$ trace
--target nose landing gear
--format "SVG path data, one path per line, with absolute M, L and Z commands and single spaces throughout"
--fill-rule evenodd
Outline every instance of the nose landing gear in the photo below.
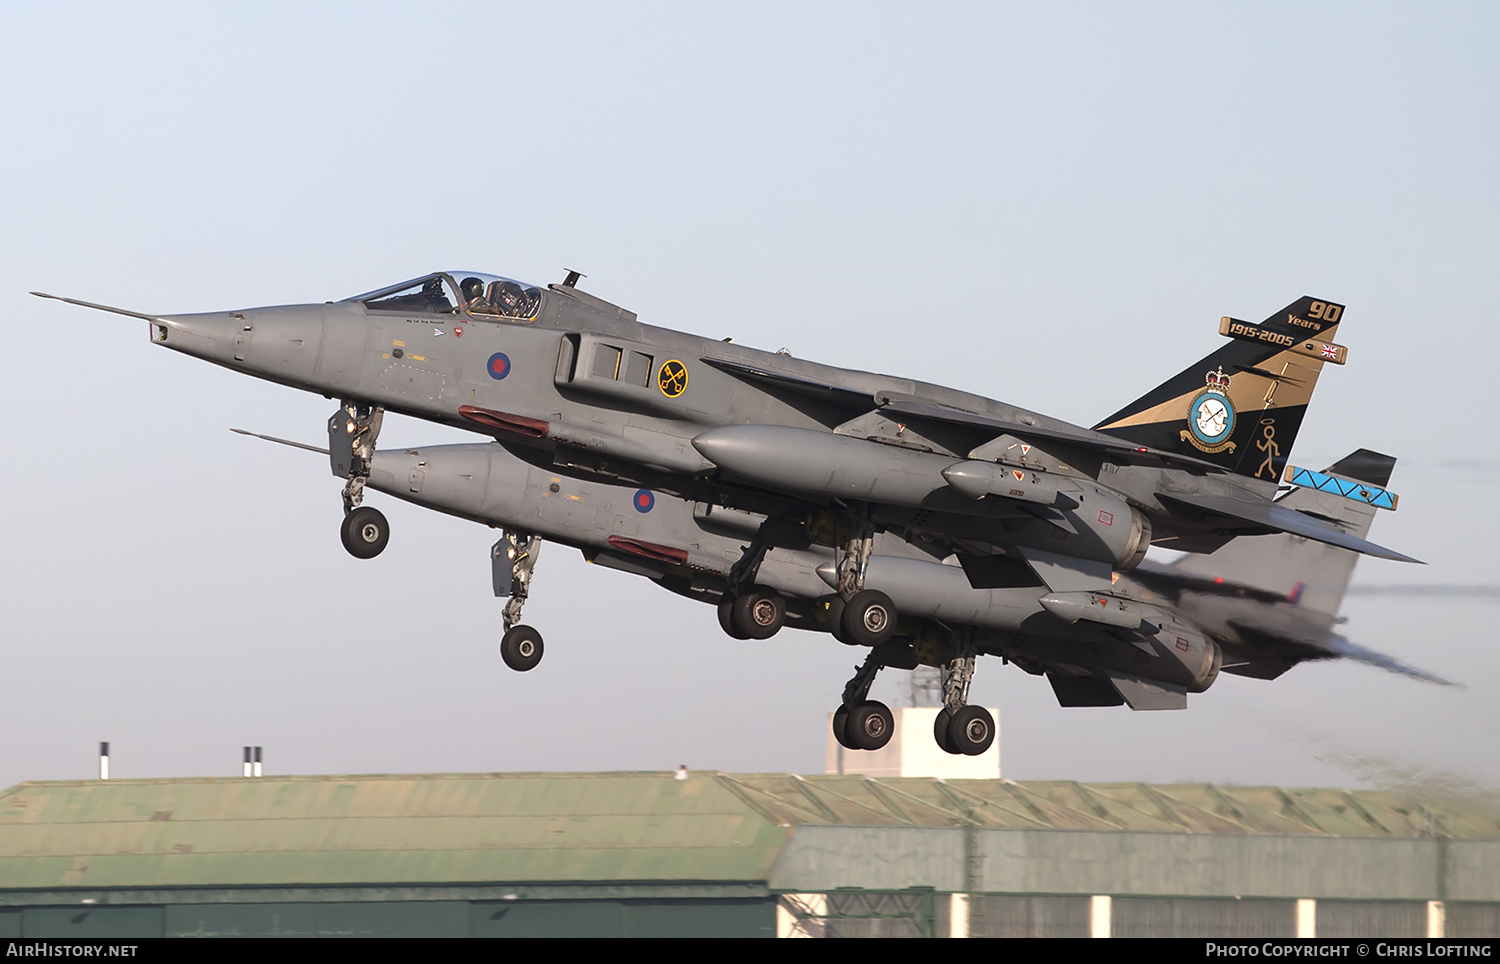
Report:
M 522 610 L 529 593 L 529 586 L 542 541 L 532 534 L 507 530 L 491 550 L 493 588 L 497 597 L 510 596 L 503 612 L 504 633 L 500 646 L 502 660 L 512 669 L 521 672 L 530 671 L 541 661 L 544 649 L 542 635 L 534 628 L 520 623 Z
M 356 558 L 367 559 L 382 553 L 389 540 L 389 524 L 383 514 L 374 508 L 360 506 L 383 419 L 383 408 L 345 399 L 327 423 L 330 461 L 333 474 L 347 480 L 342 494 L 345 516 L 340 529 L 341 541 L 347 551 Z

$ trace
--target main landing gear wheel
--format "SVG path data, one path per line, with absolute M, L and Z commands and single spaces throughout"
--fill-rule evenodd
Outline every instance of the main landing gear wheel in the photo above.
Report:
M 843 626 L 843 617 L 846 607 L 845 600 L 840 596 L 835 594 L 827 600 L 827 623 L 829 631 L 836 640 L 847 645 L 855 645 L 849 638 Z
M 866 701 L 851 709 L 845 725 L 846 745 L 856 749 L 877 750 L 888 744 L 894 731 L 894 719 L 891 710 L 884 704 L 878 701 Z
M 981 706 L 967 705 L 954 712 L 948 727 L 948 739 L 955 750 L 961 754 L 975 756 L 982 754 L 991 746 L 995 737 L 995 727 L 993 719 L 987 710 Z
M 841 620 L 846 641 L 859 645 L 875 647 L 889 640 L 894 632 L 896 623 L 896 612 L 893 602 L 886 594 L 877 590 L 862 590 L 847 601 Z
M 939 711 L 934 720 L 934 738 L 939 747 L 947 753 L 960 756 L 960 752 L 954 745 L 949 735 L 949 728 L 953 718 L 951 711 L 945 707 Z
M 734 614 L 735 605 L 737 601 L 732 595 L 725 594 L 717 605 L 718 618 L 721 629 L 729 636 L 736 639 L 749 639 L 750 637 L 739 629 L 735 623 Z
M 857 749 L 850 744 L 846 735 L 846 728 L 850 713 L 850 707 L 841 704 L 834 714 L 832 720 L 832 731 L 837 742 L 847 749 Z
M 390 531 L 388 522 L 380 511 L 372 507 L 364 506 L 353 509 L 345 517 L 340 529 L 341 540 L 347 551 L 357 558 L 365 559 L 372 558 L 382 552 L 388 543 Z
M 524 672 L 533 669 L 541 660 L 543 653 L 543 642 L 541 634 L 532 627 L 525 625 L 516 625 L 505 632 L 500 645 L 501 656 L 506 665 L 515 671 Z
M 733 624 L 748 639 L 767 639 L 775 635 L 785 624 L 786 606 L 784 598 L 774 590 L 756 586 L 738 597 L 733 603 L 731 616 Z

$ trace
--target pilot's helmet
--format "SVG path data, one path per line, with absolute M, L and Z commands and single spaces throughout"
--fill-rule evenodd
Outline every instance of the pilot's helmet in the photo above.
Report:
M 460 288 L 466 302 L 472 302 L 482 297 L 484 289 L 484 284 L 482 280 L 477 277 L 470 276 L 461 281 Z

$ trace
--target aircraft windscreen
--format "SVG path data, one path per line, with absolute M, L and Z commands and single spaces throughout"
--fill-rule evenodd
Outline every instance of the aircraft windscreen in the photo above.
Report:
M 535 316 L 541 304 L 541 290 L 536 286 L 531 286 L 511 279 L 476 273 L 454 273 L 461 279 L 460 290 L 465 294 L 465 307 L 470 313 L 480 316 L 488 315 L 520 319 L 527 319 Z
M 369 309 L 433 314 L 450 313 L 461 309 L 478 318 L 488 317 L 526 319 L 534 317 L 539 309 L 542 297 L 540 288 L 491 274 L 478 272 L 439 272 L 421 278 L 354 296 L 344 300 L 363 302 Z
M 423 278 L 367 293 L 348 300 L 361 300 L 369 309 L 413 313 L 447 313 L 455 310 L 451 293 L 451 282 L 447 282 L 440 273 Z

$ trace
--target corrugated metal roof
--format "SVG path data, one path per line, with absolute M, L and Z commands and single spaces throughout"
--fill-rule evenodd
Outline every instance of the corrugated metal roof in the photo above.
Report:
M 1393 792 L 1187 786 L 828 776 L 697 774 L 679 781 L 670 773 L 520 773 L 27 782 L 0 793 L 0 889 L 597 881 L 764 881 L 796 825 L 993 828 L 1417 838 L 1500 839 L 1500 819 L 1479 804 L 1419 804 Z

